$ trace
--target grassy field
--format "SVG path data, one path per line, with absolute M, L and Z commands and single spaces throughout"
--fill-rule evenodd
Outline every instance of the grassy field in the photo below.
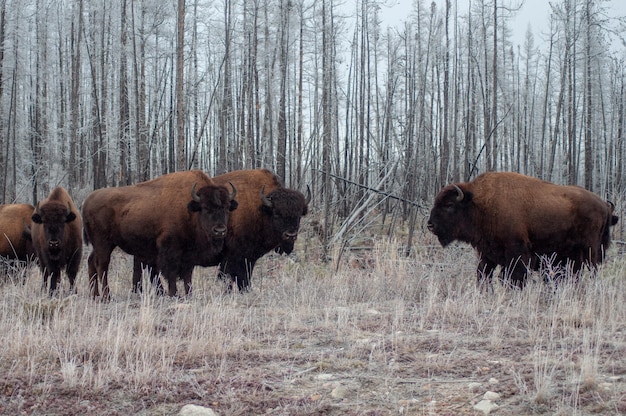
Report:
M 107 304 L 90 300 L 85 265 L 77 283 L 78 295 L 49 298 L 40 291 L 41 275 L 37 268 L 11 272 L 0 286 L 0 415 L 173 415 L 186 403 L 211 407 L 219 415 L 479 415 L 486 413 L 474 406 L 491 405 L 495 415 L 614 415 L 626 413 L 626 260 L 614 247 L 596 278 L 586 275 L 578 285 L 566 284 L 556 289 L 536 281 L 520 292 L 496 286 L 493 294 L 480 293 L 475 286 L 476 254 L 464 244 L 443 250 L 430 235 L 421 235 L 414 255 L 404 258 L 397 243 L 374 241 L 370 250 L 343 253 L 339 262 L 323 262 L 314 241 L 290 257 L 266 256 L 257 266 L 250 294 L 225 294 L 213 268 L 195 270 L 193 297 L 183 300 L 157 297 L 148 291 L 143 297 L 130 293 L 132 264 L 128 256 L 117 253 L 111 268 L 112 301 Z

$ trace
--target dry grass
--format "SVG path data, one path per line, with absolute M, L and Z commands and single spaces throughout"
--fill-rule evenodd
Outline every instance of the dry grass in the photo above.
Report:
M 300 258 L 269 256 L 260 261 L 253 278 L 254 289 L 248 294 L 224 294 L 224 287 L 215 279 L 215 269 L 196 269 L 193 296 L 188 301 L 130 294 L 132 264 L 126 255 L 117 255 L 111 269 L 112 303 L 90 301 L 85 271 L 78 277 L 78 294 L 50 299 L 42 291 L 39 270 L 9 271 L 13 280 L 0 285 L 0 332 L 3 338 L 0 350 L 0 414 L 170 415 L 189 403 L 210 406 L 220 415 L 437 415 L 482 414 L 473 407 L 487 391 L 499 392 L 497 415 L 613 415 L 626 412 L 626 261 L 613 251 L 595 280 L 586 275 L 578 285 L 566 284 L 555 290 L 542 283 L 532 283 L 521 293 L 496 286 L 493 294 L 480 293 L 475 287 L 475 254 L 465 246 L 443 250 L 428 236 L 420 236 L 422 245 L 411 258 L 403 257 L 396 243 L 376 243 L 370 251 L 344 254 L 339 264 L 320 262 L 313 242 Z

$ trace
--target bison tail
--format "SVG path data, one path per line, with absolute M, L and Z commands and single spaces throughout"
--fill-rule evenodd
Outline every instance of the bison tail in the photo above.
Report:
M 610 246 L 611 241 L 610 228 L 616 224 L 619 218 L 611 212 L 607 217 L 604 227 L 603 226 L 601 241 L 602 239 L 602 252 L 603 250 L 602 258 L 604 255 Z

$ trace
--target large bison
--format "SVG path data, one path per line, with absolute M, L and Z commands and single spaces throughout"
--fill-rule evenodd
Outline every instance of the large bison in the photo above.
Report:
M 477 250 L 480 257 L 478 268 L 478 285 L 490 284 L 496 265 L 503 267 L 499 278 L 514 286 L 523 287 L 529 271 L 539 269 L 542 257 L 550 259 L 557 264 L 570 267 L 573 272 L 579 272 L 585 264 L 592 269 L 603 260 L 605 252 L 610 243 L 610 226 L 617 223 L 618 218 L 613 212 L 613 206 L 592 193 L 578 186 L 560 186 L 542 180 L 511 172 L 484 173 L 471 182 L 451 184 L 443 188 L 436 197 L 427 226 L 437 236 L 443 247 L 456 240 L 469 243 Z
M 49 290 L 51 295 L 56 291 L 58 282 L 60 278 L 61 269 L 65 267 L 70 286 L 70 291 L 75 291 L 75 280 L 82 257 L 82 239 L 81 235 L 82 225 L 80 214 L 76 208 L 72 199 L 66 190 L 61 187 L 55 187 L 47 198 L 39 202 L 32 213 L 31 237 L 33 246 L 40 263 L 40 267 L 43 274 L 43 286 L 45 290 L 50 276 L 50 285 Z
M 22 261 L 26 261 L 31 260 L 35 253 L 30 232 L 32 222 L 31 218 L 35 207 L 29 204 L 6 204 L 0 206 L 0 256 L 6 259 Z
M 220 275 L 236 284 L 239 290 L 243 291 L 249 288 L 251 275 L 256 261 L 271 250 L 288 254 L 292 252 L 298 234 L 301 217 L 306 215 L 311 197 L 309 189 L 306 198 L 301 192 L 284 187 L 280 179 L 270 171 L 265 169 L 235 171 L 214 177 L 215 183 L 224 185 L 232 182 L 237 188 L 238 209 L 230 215 L 224 249 L 213 265 L 219 265 Z M 141 263 L 152 268 L 151 279 L 159 291 L 160 280 L 156 279 L 159 269 L 150 258 L 140 258 L 135 257 L 133 287 L 138 290 L 141 279 Z
M 107 274 L 112 251 L 116 247 L 140 259 L 151 259 L 162 272 L 168 283 L 168 294 L 174 297 L 177 293 L 176 282 L 178 275 L 184 282 L 186 295 L 191 293 L 191 277 L 194 266 L 214 264 L 223 247 L 230 212 L 238 208 L 235 199 L 236 188 L 232 187 L 232 193 L 225 187 L 215 183 L 202 171 L 195 170 L 168 174 L 131 186 L 100 189 L 91 193 L 83 203 L 84 232 L 86 241 L 94 247 L 88 259 L 88 269 L 91 293 L 94 299 L 99 296 L 98 279 L 102 281 L 102 295 L 105 300 L 110 297 Z

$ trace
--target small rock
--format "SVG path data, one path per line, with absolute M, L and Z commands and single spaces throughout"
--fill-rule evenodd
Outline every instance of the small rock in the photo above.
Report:
M 212 409 L 196 405 L 188 404 L 183 407 L 180 411 L 178 416 L 218 416 Z
M 612 390 L 614 386 L 613 384 L 608 382 L 603 382 L 605 383 L 600 383 L 599 387 L 604 390 L 607 391 L 608 391 Z
M 492 391 L 488 391 L 484 394 L 483 398 L 486 400 L 495 401 L 500 399 L 500 394 Z
M 315 376 L 315 379 L 322 381 L 331 380 L 335 377 L 334 376 L 333 374 L 326 373 L 322 373 Z
M 471 392 L 475 392 L 479 391 L 482 386 L 482 384 L 477 382 L 472 382 L 468 384 L 468 388 L 470 391 Z
M 332 390 L 331 395 L 333 398 L 337 399 L 341 399 L 345 398 L 348 393 L 348 389 L 342 386 L 337 386 Z
M 499 380 L 495 378 L 490 378 L 488 382 L 490 385 L 494 385 L 499 384 Z
M 478 411 L 483 412 L 484 415 L 488 415 L 494 410 L 498 408 L 499 406 L 489 400 L 481 400 L 480 402 L 475 405 L 474 404 L 474 409 Z

